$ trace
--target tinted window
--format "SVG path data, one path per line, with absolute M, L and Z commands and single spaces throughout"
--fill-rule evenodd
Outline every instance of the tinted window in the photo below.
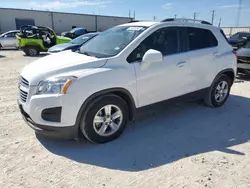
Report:
M 85 33 L 85 30 L 83 29 L 79 29 L 75 31 L 76 36 L 77 35 L 81 35 Z
M 217 40 L 211 31 L 205 29 L 197 28 L 187 28 L 189 43 L 189 50 L 194 50 L 206 48 L 213 47 L 218 45 L 218 41 Z
M 178 52 L 179 51 L 178 44 L 178 29 L 176 28 L 163 28 L 165 29 L 161 29 L 153 33 L 149 36 L 132 52 L 127 59 L 128 62 L 133 62 L 141 60 L 144 55 L 149 49 L 153 49 L 159 51 L 164 55 L 170 55 Z

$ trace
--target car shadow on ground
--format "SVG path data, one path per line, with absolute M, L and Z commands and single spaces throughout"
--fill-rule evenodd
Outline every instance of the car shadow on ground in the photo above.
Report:
M 0 55 L 0 59 L 3 58 L 7 57 L 6 56 Z
M 222 108 L 210 108 L 194 103 L 190 103 L 183 105 L 172 106 L 164 109 L 156 109 L 146 114 L 142 114 L 138 117 L 136 122 L 130 123 L 121 137 L 109 143 L 98 145 L 88 143 L 71 141 L 57 141 L 37 136 L 42 145 L 54 154 L 59 155 L 78 162 L 102 167 L 110 169 L 116 169 L 126 171 L 141 171 L 167 164 L 186 157 L 217 150 L 223 152 L 235 155 L 246 155 L 243 153 L 229 148 L 229 147 L 248 142 L 250 139 L 250 98 L 247 98 L 239 96 L 231 95 L 227 103 Z
M 41 54 L 34 56 L 29 56 L 25 54 L 22 56 L 26 57 L 35 58 L 40 57 L 44 57 L 48 55 L 47 53 L 41 53 Z
M 250 81 L 250 75 L 246 75 L 240 74 L 242 75 L 237 75 L 237 79 L 241 81 L 242 82 L 246 81 Z
M 18 51 L 20 49 L 14 48 L 1 48 L 0 51 Z

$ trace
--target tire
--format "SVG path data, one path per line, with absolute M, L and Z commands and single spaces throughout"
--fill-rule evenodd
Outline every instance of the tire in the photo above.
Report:
M 100 97 L 93 101 L 88 110 L 82 119 L 80 126 L 81 131 L 86 138 L 90 141 L 94 143 L 103 143 L 108 142 L 115 139 L 120 136 L 125 128 L 128 121 L 128 107 L 124 100 L 118 96 L 114 95 L 107 95 Z M 110 116 L 106 113 L 106 109 L 111 112 Z M 114 115 L 117 115 L 116 119 Z M 118 117 L 119 113 L 121 115 Z M 96 119 L 96 122 L 93 121 Z
M 217 107 L 221 107 L 227 100 L 229 96 L 231 87 L 232 85 L 232 81 L 228 76 L 223 74 L 214 82 L 210 88 L 209 92 L 205 98 L 205 100 L 204 101 L 207 106 L 215 108 Z M 223 84 L 225 84 L 225 89 L 224 87 L 223 91 L 218 89 L 219 88 L 223 88 Z
M 37 47 L 26 47 L 24 50 L 25 54 L 28 56 L 35 57 L 33 56 L 38 56 L 40 52 Z

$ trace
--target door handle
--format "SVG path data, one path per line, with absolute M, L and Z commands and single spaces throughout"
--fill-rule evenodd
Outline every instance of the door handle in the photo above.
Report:
M 177 64 L 178 67 L 183 67 L 186 62 L 187 61 L 182 61 L 178 63 Z

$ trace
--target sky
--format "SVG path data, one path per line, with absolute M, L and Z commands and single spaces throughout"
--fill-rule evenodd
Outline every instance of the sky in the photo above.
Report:
M 158 21 L 168 18 L 176 16 L 180 18 L 193 18 L 196 12 L 196 19 L 205 20 L 211 22 L 212 18 L 212 11 L 215 11 L 214 25 L 218 25 L 220 19 L 221 17 L 221 26 L 237 26 L 238 9 L 241 9 L 239 26 L 250 26 L 250 0 L 242 0 L 242 5 L 239 7 L 239 0 L 0 0 L 0 7 L 9 8 L 34 9 L 35 10 L 45 10 L 61 12 L 66 12 L 103 15 L 118 16 L 128 17 L 130 9 L 132 18 L 135 10 L 135 16 L 136 20 L 152 20 L 154 19 Z

